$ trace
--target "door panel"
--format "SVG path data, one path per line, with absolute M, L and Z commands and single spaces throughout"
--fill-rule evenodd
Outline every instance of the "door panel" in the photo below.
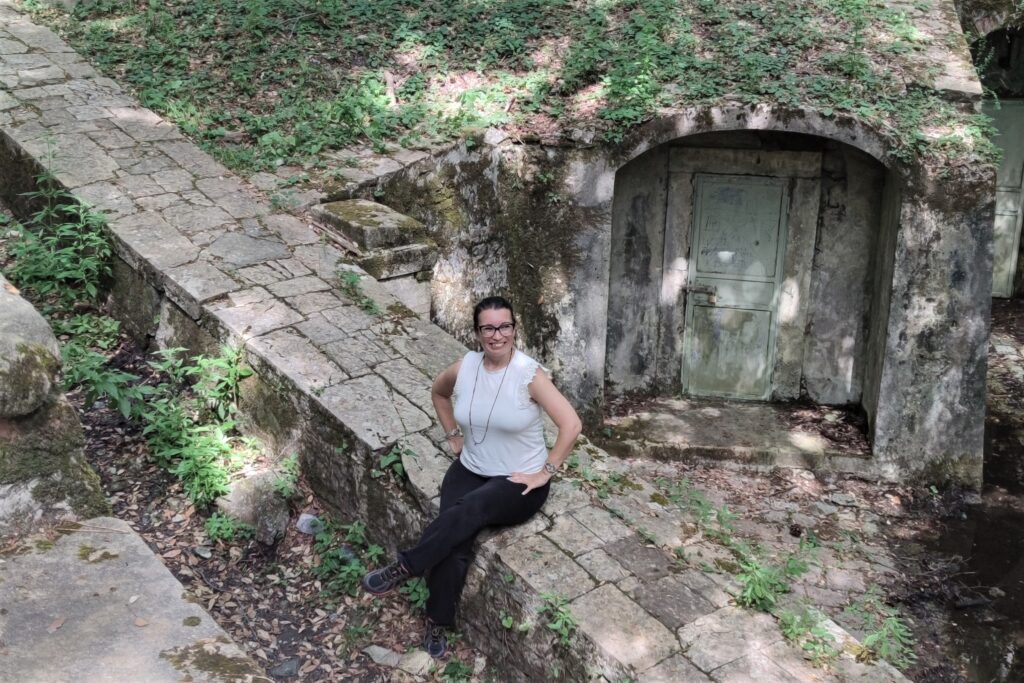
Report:
M 688 274 L 684 342 L 683 385 L 689 394 L 738 398 L 763 399 L 770 395 L 777 320 L 776 311 L 784 250 L 788 179 L 752 176 L 697 174 L 694 181 L 693 233 L 692 251 L 697 257 Z
M 993 248 L 993 296 L 1008 297 L 1012 295 L 1013 283 L 1020 246 L 1021 224 L 1021 187 L 1024 176 L 1024 100 L 1002 100 L 997 106 L 993 103 L 986 103 L 983 110 L 993 118 L 999 134 L 995 141 L 1003 150 L 1003 158 L 997 173 L 996 212 Z

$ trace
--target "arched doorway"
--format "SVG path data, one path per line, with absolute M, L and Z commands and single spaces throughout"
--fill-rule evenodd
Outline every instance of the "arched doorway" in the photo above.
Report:
M 613 205 L 605 371 L 607 395 L 683 395 L 762 400 L 810 399 L 821 403 L 874 405 L 892 272 L 884 254 L 891 253 L 899 212 L 899 182 L 878 160 L 849 145 L 813 135 L 767 131 L 733 131 L 692 135 L 657 146 L 618 169 Z

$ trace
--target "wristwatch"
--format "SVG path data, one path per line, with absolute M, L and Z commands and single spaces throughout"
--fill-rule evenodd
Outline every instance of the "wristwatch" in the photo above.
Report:
M 464 436 L 459 426 L 457 426 L 445 434 L 445 438 L 448 439 Z
M 550 462 L 546 462 L 543 467 L 543 470 L 553 477 L 556 474 L 558 470 L 556 466 Z

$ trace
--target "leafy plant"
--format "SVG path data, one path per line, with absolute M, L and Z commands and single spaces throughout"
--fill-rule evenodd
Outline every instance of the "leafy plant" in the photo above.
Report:
M 546 619 L 545 626 L 556 634 L 563 645 L 568 645 L 571 637 L 577 627 L 577 623 L 568 606 L 568 600 L 556 594 L 550 593 L 541 593 L 542 604 L 538 609 L 538 614 Z
M 204 526 L 207 535 L 211 541 L 224 541 L 229 542 L 239 538 L 244 539 L 252 538 L 256 530 L 250 525 L 216 511 L 205 521 Z
M 897 608 L 884 603 L 878 589 L 873 587 L 862 597 L 848 606 L 844 611 L 845 616 L 859 622 L 861 629 L 867 633 L 862 642 L 863 650 L 857 655 L 862 661 L 880 658 L 901 669 L 909 668 L 916 660 L 914 649 L 916 640 L 908 625 Z
M 405 470 L 402 460 L 403 455 L 416 456 L 410 449 L 396 446 L 387 453 L 380 456 L 379 463 L 379 467 L 371 470 L 370 475 L 374 478 L 380 478 L 390 470 L 396 479 L 402 479 L 405 475 Z
M 421 577 L 415 577 L 407 581 L 399 588 L 399 592 L 409 601 L 410 605 L 414 611 L 422 611 L 426 608 L 426 604 L 429 597 L 429 590 L 425 580 Z
M 736 600 L 742 605 L 764 611 L 770 611 L 776 604 L 780 595 L 787 592 L 789 587 L 778 569 L 763 564 L 753 557 L 740 560 L 740 571 L 736 577 L 742 588 Z
M 98 297 L 102 280 L 110 274 L 111 251 L 104 218 L 70 194 L 62 190 L 51 176 L 45 174 L 37 178 L 37 190 L 25 195 L 41 207 L 25 224 L 15 224 L 16 237 L 9 250 L 13 260 L 9 273 L 12 281 L 22 289 L 30 291 L 35 298 L 44 299 L 52 295 L 68 307 L 79 297 L 92 301 Z
M 279 471 L 273 482 L 273 488 L 279 495 L 286 499 L 290 499 L 295 493 L 299 475 L 299 462 L 297 454 L 292 454 L 280 460 L 278 464 Z
M 357 272 L 349 270 L 342 270 L 337 273 L 337 278 L 339 287 L 343 293 L 365 312 L 371 315 L 378 315 L 382 312 L 377 302 L 365 294 L 361 287 L 362 276 Z
M 448 661 L 441 673 L 441 680 L 447 683 L 461 683 L 470 681 L 473 674 L 473 668 L 457 659 L 453 659 Z
M 907 669 L 915 663 L 917 658 L 914 652 L 916 640 L 909 627 L 896 610 L 892 610 L 883 619 L 878 629 L 867 634 L 863 641 L 864 648 L 874 657 L 880 658 L 901 669 Z
M 197 369 L 195 373 L 196 378 L 195 392 L 201 406 L 212 413 L 211 417 L 224 421 L 236 413 L 241 381 L 252 374 L 252 370 L 244 364 L 244 348 L 223 345 L 218 356 L 210 357 L 198 356 L 194 360 Z
M 796 645 L 807 655 L 816 666 L 822 666 L 837 657 L 840 652 L 836 646 L 835 638 L 829 630 L 823 624 L 824 616 L 819 612 L 808 607 L 798 612 L 784 611 L 779 614 L 779 621 L 783 636 Z

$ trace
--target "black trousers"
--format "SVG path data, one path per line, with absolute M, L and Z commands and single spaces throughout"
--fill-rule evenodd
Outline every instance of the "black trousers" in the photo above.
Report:
M 539 510 L 547 498 L 550 488 L 548 484 L 522 496 L 525 485 L 509 481 L 506 476 L 484 477 L 470 471 L 457 459 L 449 468 L 442 482 L 440 496 L 440 514 L 425 530 L 417 546 L 399 553 L 399 558 L 414 576 L 426 575 L 430 594 L 426 608 L 427 616 L 437 624 L 449 626 L 454 623 L 456 607 L 472 557 L 472 544 L 478 533 L 486 527 L 515 525 L 525 522 Z

